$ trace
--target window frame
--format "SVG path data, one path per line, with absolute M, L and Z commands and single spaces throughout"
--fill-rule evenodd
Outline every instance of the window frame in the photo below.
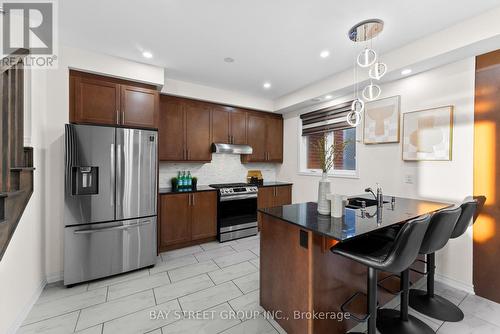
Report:
M 298 140 L 299 144 L 298 147 L 298 175 L 307 176 L 316 176 L 320 177 L 322 174 L 322 169 L 308 169 L 307 166 L 307 136 L 302 136 L 302 122 L 299 118 L 298 127 Z M 355 168 L 354 170 L 341 170 L 331 169 L 328 173 L 328 177 L 341 178 L 359 179 L 359 157 L 360 141 L 359 137 L 361 132 L 359 128 L 362 125 L 358 125 L 356 129 L 355 142 L 356 147 Z

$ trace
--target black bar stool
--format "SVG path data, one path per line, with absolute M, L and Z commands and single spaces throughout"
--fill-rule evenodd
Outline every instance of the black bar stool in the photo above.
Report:
M 401 273 L 401 297 L 400 310 L 388 309 L 381 309 L 378 313 L 377 328 L 382 334 L 389 333 L 401 334 L 412 333 L 418 334 L 422 333 L 434 333 L 434 331 L 426 324 L 415 317 L 408 314 L 409 296 L 409 265 L 408 268 Z M 454 229 L 461 212 L 461 208 L 443 210 L 436 213 L 431 217 L 429 225 L 422 243 L 420 247 L 420 254 L 431 254 L 445 246 L 451 235 Z
M 434 289 L 435 261 L 435 252 L 441 248 L 430 247 L 421 250 L 421 254 L 426 254 L 427 270 L 427 291 L 412 289 L 410 292 L 410 306 L 414 309 L 423 314 L 442 321 L 455 322 L 461 321 L 465 316 L 458 306 L 440 296 L 435 294 Z M 455 225 L 448 238 L 456 238 L 462 236 L 466 231 L 477 210 L 477 200 L 467 200 L 460 206 L 461 212 Z
M 385 271 L 394 273 L 401 272 L 406 269 L 415 261 L 430 220 L 430 216 L 425 215 L 404 224 L 394 241 L 389 241 L 378 238 L 363 237 L 350 241 L 340 243 L 330 249 L 332 252 L 355 261 L 368 267 L 367 284 L 367 315 L 363 320 L 368 320 L 368 334 L 376 334 L 377 312 L 377 271 Z M 342 309 L 353 300 L 357 293 L 342 305 Z

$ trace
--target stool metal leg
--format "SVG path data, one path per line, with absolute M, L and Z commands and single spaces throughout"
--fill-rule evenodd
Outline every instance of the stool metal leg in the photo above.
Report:
M 368 323 L 368 329 L 367 334 L 376 334 L 376 328 L 377 306 L 377 272 L 375 268 L 368 267 L 367 287 L 368 301 L 367 299 L 368 307 L 368 312 L 369 316 Z
M 367 334 L 376 334 L 377 310 L 377 270 L 368 266 L 367 283 L 367 319 L 368 317 L 367 324 Z M 358 332 L 351 332 L 348 334 L 365 334 Z
M 392 309 L 382 309 L 378 311 L 377 328 L 382 334 L 434 334 L 434 330 L 422 321 L 408 313 L 409 287 L 409 271 L 408 269 L 401 273 L 401 300 L 400 311 Z
M 427 291 L 411 289 L 410 294 L 410 298 L 409 305 L 414 309 L 421 313 L 433 318 L 441 320 L 441 321 L 456 322 L 463 320 L 464 315 L 460 308 L 446 299 L 434 293 L 435 258 L 435 254 L 433 253 L 427 255 Z

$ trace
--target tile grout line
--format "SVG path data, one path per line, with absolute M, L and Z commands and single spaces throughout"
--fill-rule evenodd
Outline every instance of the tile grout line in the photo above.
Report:
M 78 314 L 77 319 L 74 326 L 73 332 L 76 332 L 76 330 L 78 323 L 81 313 L 82 310 L 80 309 Z

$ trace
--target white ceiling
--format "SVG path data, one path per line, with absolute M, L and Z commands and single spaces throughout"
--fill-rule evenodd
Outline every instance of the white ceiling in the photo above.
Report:
M 500 5 L 500 0 L 428 0 L 412 1 L 390 0 L 306 0 L 197 0 L 64 0 L 59 2 L 60 38 L 64 45 L 77 47 L 165 67 L 169 78 L 192 82 L 242 92 L 263 98 L 274 99 L 350 67 L 361 46 L 356 46 L 346 38 L 347 30 L 358 21 L 373 17 L 385 20 L 385 30 L 375 42 L 375 48 L 383 53 Z M 331 56 L 323 60 L 318 54 L 325 49 L 330 50 Z M 152 51 L 154 58 L 146 59 L 141 56 L 143 50 Z M 261 86 L 266 80 L 272 83 L 272 89 L 264 90 Z M 231 57 L 235 59 L 234 63 L 223 62 L 224 57 Z

